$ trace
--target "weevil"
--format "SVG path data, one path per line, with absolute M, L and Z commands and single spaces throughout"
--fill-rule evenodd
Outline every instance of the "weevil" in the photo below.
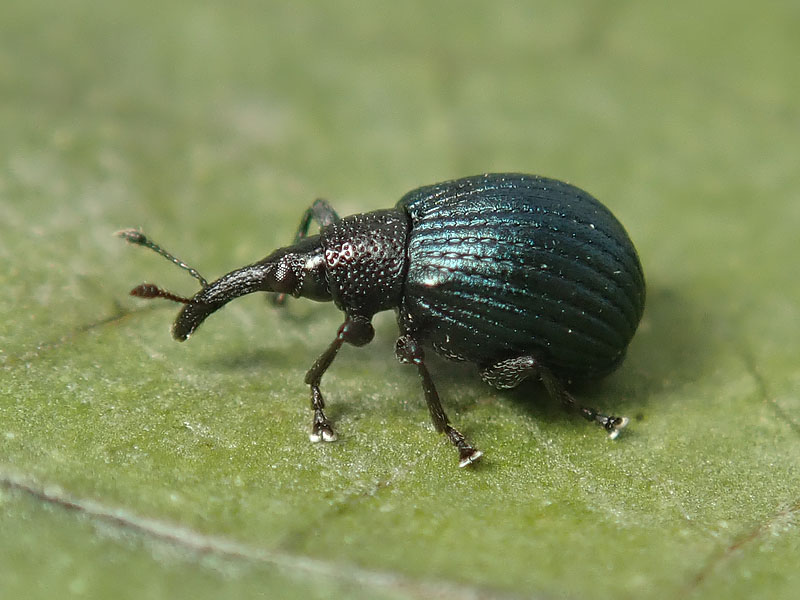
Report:
M 476 364 L 484 382 L 498 389 L 514 388 L 527 378 L 539 378 L 550 396 L 604 428 L 613 440 L 629 420 L 580 405 L 566 388 L 569 382 L 601 378 L 619 367 L 642 316 L 645 299 L 644 276 L 637 252 L 623 226 L 603 204 L 582 189 L 558 180 L 533 175 L 502 173 L 474 176 L 421 187 L 403 196 L 395 207 L 340 218 L 325 200 L 317 200 L 303 215 L 293 243 L 209 283 L 195 270 L 134 229 L 117 232 L 128 242 L 150 248 L 184 269 L 200 282 L 201 290 L 187 298 L 144 282 L 129 293 L 142 298 L 163 298 L 184 304 L 172 327 L 173 338 L 184 342 L 208 316 L 233 299 L 254 292 L 275 292 L 278 305 L 286 295 L 333 302 L 345 315 L 333 341 L 308 370 L 304 382 L 309 385 L 313 415 L 310 438 L 313 442 L 337 440 L 335 430 L 326 413 L 320 381 L 344 343 L 363 347 L 373 339 L 372 316 L 384 310 L 395 310 L 400 334 L 395 349 L 399 362 L 416 367 L 433 424 L 458 449 L 460 467 L 476 462 L 483 454 L 450 423 L 426 363 L 425 347 L 449 359 Z M 320 226 L 319 234 L 308 235 L 313 222 Z

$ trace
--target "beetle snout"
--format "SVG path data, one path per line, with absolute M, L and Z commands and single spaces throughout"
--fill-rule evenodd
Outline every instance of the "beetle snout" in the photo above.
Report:
M 224 303 L 211 304 L 199 302 L 190 302 L 181 310 L 172 327 L 172 336 L 178 341 L 185 341 L 209 315 L 221 307 Z

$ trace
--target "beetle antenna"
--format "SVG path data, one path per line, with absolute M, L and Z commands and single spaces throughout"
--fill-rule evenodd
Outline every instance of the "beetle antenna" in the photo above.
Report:
M 201 276 L 199 272 L 181 260 L 169 253 L 160 246 L 152 241 L 141 231 L 134 229 L 127 229 L 119 231 L 115 234 L 130 243 L 146 247 L 154 251 L 167 259 L 174 264 L 185 270 L 191 275 L 199 281 L 202 288 L 206 288 L 208 284 L 207 280 Z M 143 284 L 131 291 L 131 295 L 134 295 L 147 298 L 161 297 L 184 303 L 185 299 L 179 299 L 181 297 L 159 289 L 155 286 L 148 284 Z M 161 293 L 154 293 L 157 289 Z

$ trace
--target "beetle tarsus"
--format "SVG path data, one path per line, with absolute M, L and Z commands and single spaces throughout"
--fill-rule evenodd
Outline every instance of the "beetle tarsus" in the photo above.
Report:
M 599 412 L 594 408 L 578 405 L 572 396 L 565 392 L 563 393 L 568 397 L 564 402 L 569 406 L 574 406 L 586 420 L 595 422 L 606 430 L 610 439 L 616 439 L 623 428 L 628 424 L 629 420 L 627 417 L 610 416 Z
M 596 409 L 578 404 L 570 394 L 565 391 L 563 393 L 563 403 L 569 408 L 577 409 L 580 414 L 587 420 L 596 423 L 605 429 L 608 434 L 609 439 L 613 440 L 617 438 L 621 430 L 628 424 L 629 420 L 627 417 L 622 417 L 606 415 L 597 411 Z
M 309 438 L 311 442 L 316 443 L 322 441 L 329 442 L 336 441 L 337 436 L 331 423 L 324 413 L 325 402 L 323 397 L 319 388 L 319 381 L 311 385 L 311 403 L 314 414 L 311 431 Z
M 464 467 L 477 463 L 482 456 L 483 452 L 474 448 L 468 451 L 460 450 L 460 454 L 459 467 L 463 468 Z
M 600 423 L 608 433 L 609 439 L 613 440 L 617 438 L 621 430 L 626 427 L 629 421 L 628 417 L 619 417 L 598 415 L 603 417 L 603 421 Z
M 460 432 L 448 424 L 445 428 L 445 432 L 453 445 L 455 445 L 459 452 L 459 467 L 465 467 L 478 461 L 483 454 L 481 451 L 473 447 Z
M 323 409 L 315 409 L 311 433 L 309 435 L 310 441 L 314 443 L 323 442 L 332 442 L 337 440 L 337 436 L 330 422 L 324 414 Z

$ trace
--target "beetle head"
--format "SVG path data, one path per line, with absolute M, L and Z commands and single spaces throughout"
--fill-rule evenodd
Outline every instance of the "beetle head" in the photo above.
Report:
M 131 290 L 131 295 L 149 299 L 162 298 L 185 304 L 172 326 L 173 337 L 180 341 L 185 341 L 208 316 L 235 298 L 255 292 L 273 292 L 320 301 L 331 300 L 325 268 L 324 255 L 320 245 L 319 236 L 310 236 L 291 246 L 277 250 L 259 262 L 234 270 L 209 284 L 197 271 L 164 250 L 137 230 L 124 230 L 116 233 L 128 242 L 148 247 L 187 271 L 201 283 L 201 289 L 191 298 L 178 295 L 152 284 L 144 283 Z

